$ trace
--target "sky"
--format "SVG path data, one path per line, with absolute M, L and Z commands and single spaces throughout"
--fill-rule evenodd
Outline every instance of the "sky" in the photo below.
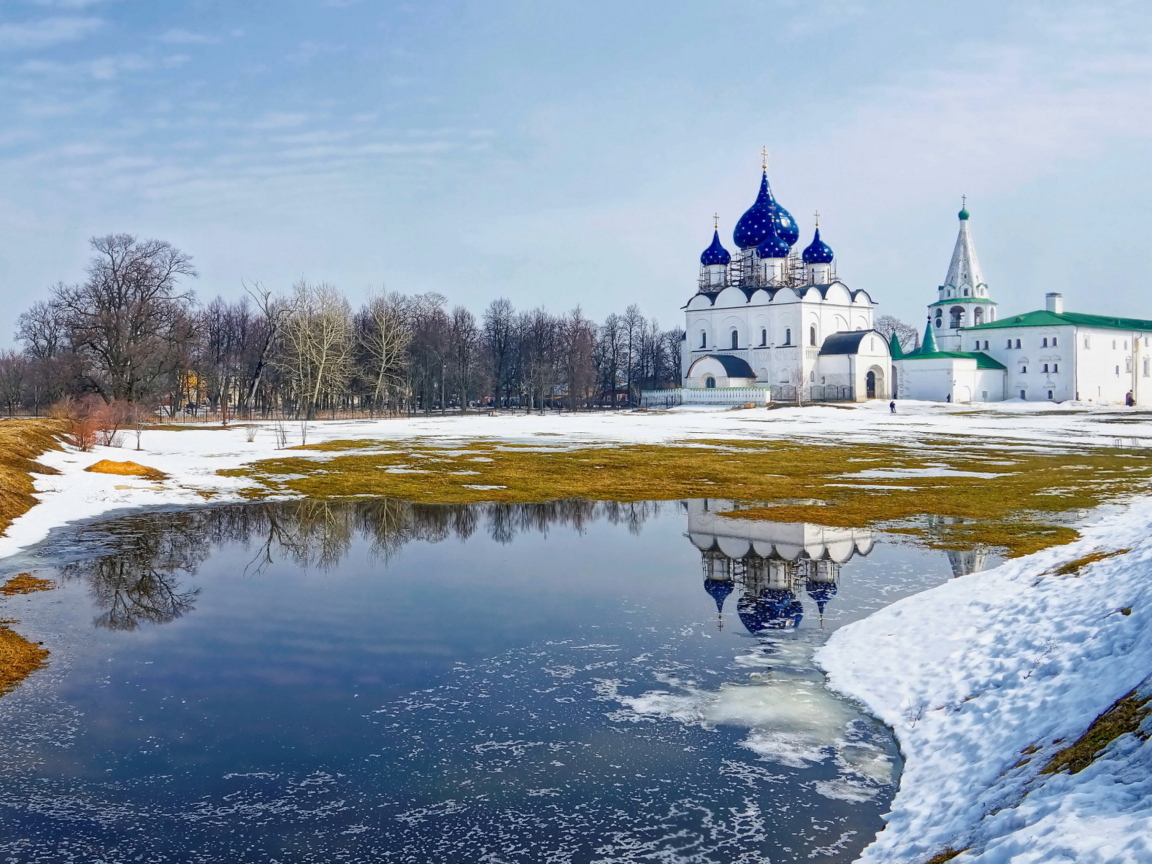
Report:
M 948 268 L 962 195 L 966 195 L 976 247 L 1001 315 L 1043 307 L 1044 292 L 1063 291 L 1069 310 L 1152 318 L 1152 297 L 1142 284 L 1152 259 L 1147 236 L 1152 188 L 1152 3 L 970 2 L 945 4 L 840 0 L 712 0 L 705 2 L 430 0 L 415 4 L 345 0 L 0 0 L 0 346 L 9 344 L 17 315 L 56 283 L 82 281 L 91 237 L 119 232 L 167 240 L 194 257 L 200 276 L 192 285 L 200 298 L 239 297 L 246 282 L 284 291 L 299 278 L 335 283 L 356 303 L 373 291 L 436 292 L 479 313 L 495 297 L 560 313 L 578 305 L 596 320 L 633 302 L 666 327 L 682 324 L 681 308 L 695 291 L 699 253 L 710 243 L 714 211 L 729 250 L 734 223 L 755 198 L 765 146 L 773 190 L 810 240 L 816 209 L 842 281 L 868 291 L 883 312 L 921 323 Z

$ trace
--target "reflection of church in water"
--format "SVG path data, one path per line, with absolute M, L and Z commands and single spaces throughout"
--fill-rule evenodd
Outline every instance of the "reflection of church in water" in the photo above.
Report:
M 734 507 L 733 502 L 715 499 L 699 499 L 683 502 L 688 518 L 688 538 L 701 551 L 705 591 L 714 599 L 722 628 L 724 609 L 731 595 L 736 594 L 736 610 L 742 624 L 750 633 L 798 627 L 804 615 L 804 596 L 815 605 L 822 621 L 827 604 L 837 595 L 841 566 L 857 555 L 866 557 L 874 550 L 875 534 L 871 529 L 836 528 L 803 523 L 780 523 L 733 518 L 723 515 Z M 947 553 L 955 577 L 984 569 L 986 554 L 981 550 Z

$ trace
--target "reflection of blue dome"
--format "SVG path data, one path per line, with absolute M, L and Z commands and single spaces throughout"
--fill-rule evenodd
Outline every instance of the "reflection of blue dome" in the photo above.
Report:
M 742 623 L 749 632 L 754 634 L 769 629 L 782 629 L 798 627 L 802 619 L 803 609 L 802 605 L 791 592 L 783 589 L 766 589 L 757 596 L 749 593 L 743 595 L 738 601 L 737 610 Z
M 828 264 L 832 262 L 833 258 L 833 253 L 830 247 L 821 240 L 819 229 L 817 226 L 813 241 L 803 252 L 803 261 L 807 264 Z
M 775 224 L 770 221 L 764 238 L 757 248 L 757 256 L 762 259 L 773 259 L 786 258 L 790 251 L 790 246 L 780 235 Z
M 799 237 L 799 231 L 790 213 L 776 202 L 769 186 L 765 170 L 758 196 L 751 208 L 743 214 L 735 229 L 733 237 L 735 244 L 743 249 L 756 247 L 764 240 L 770 220 L 774 222 L 778 234 L 790 247 L 796 243 Z
M 827 602 L 833 598 L 837 593 L 837 586 L 835 582 L 808 582 L 807 594 L 816 602 L 821 615 L 823 615 Z
M 712 597 L 716 604 L 718 613 L 722 613 L 724 604 L 727 598 L 731 593 L 735 589 L 731 580 L 722 579 L 706 578 L 704 582 L 705 591 Z
M 721 244 L 717 231 L 714 231 L 714 237 L 712 243 L 702 254 L 700 258 L 700 262 L 702 266 L 721 265 L 728 265 L 730 262 L 730 254 Z

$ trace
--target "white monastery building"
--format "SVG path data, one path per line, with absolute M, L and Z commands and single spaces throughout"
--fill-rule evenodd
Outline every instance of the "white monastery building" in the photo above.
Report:
M 685 306 L 685 334 L 682 352 L 682 372 L 689 401 L 841 400 L 889 397 L 890 353 L 886 337 L 873 330 L 874 300 L 863 290 L 853 290 L 836 277 L 832 249 L 820 239 L 818 223 L 811 243 L 798 255 L 794 249 L 800 233 L 791 215 L 774 198 L 764 169 L 758 199 L 736 224 L 733 239 L 739 250 L 734 256 L 723 247 L 716 228 L 712 242 L 702 255 L 697 292 Z
M 716 226 L 711 245 L 701 254 L 698 290 L 685 306 L 685 333 L 682 349 L 683 399 L 692 402 L 832 401 L 901 398 L 962 402 L 1014 399 L 1060 402 L 1070 400 L 1111 404 L 1152 402 L 1152 321 L 1066 312 L 1060 294 L 1048 293 L 1045 309 L 1012 316 L 1001 316 L 979 264 L 969 227 L 970 215 L 966 208 L 959 212 L 960 227 L 947 275 L 929 309 L 924 341 L 906 354 L 893 334 L 891 340 L 873 329 L 875 300 L 864 290 L 853 290 L 838 278 L 832 249 L 821 239 L 818 218 L 811 243 L 798 253 L 799 230 L 791 214 L 774 199 L 764 167 L 758 198 L 738 221 L 732 238 L 739 250 L 732 254 L 722 246 Z

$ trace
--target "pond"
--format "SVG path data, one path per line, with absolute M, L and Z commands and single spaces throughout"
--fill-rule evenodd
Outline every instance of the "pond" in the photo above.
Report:
M 51 663 L 0 702 L 0 850 L 4 861 L 537 862 L 673 862 L 850 861 L 875 834 L 898 781 L 899 756 L 887 729 L 826 689 L 811 656 L 833 630 L 901 597 L 984 565 L 982 555 L 935 552 L 874 531 L 746 521 L 723 516 L 727 502 L 426 506 L 366 498 L 351 502 L 300 501 L 138 512 L 59 530 L 35 550 L 0 563 L 3 573 L 32 568 L 59 583 L 56 591 L 4 600 L 0 612 L 52 649 Z

